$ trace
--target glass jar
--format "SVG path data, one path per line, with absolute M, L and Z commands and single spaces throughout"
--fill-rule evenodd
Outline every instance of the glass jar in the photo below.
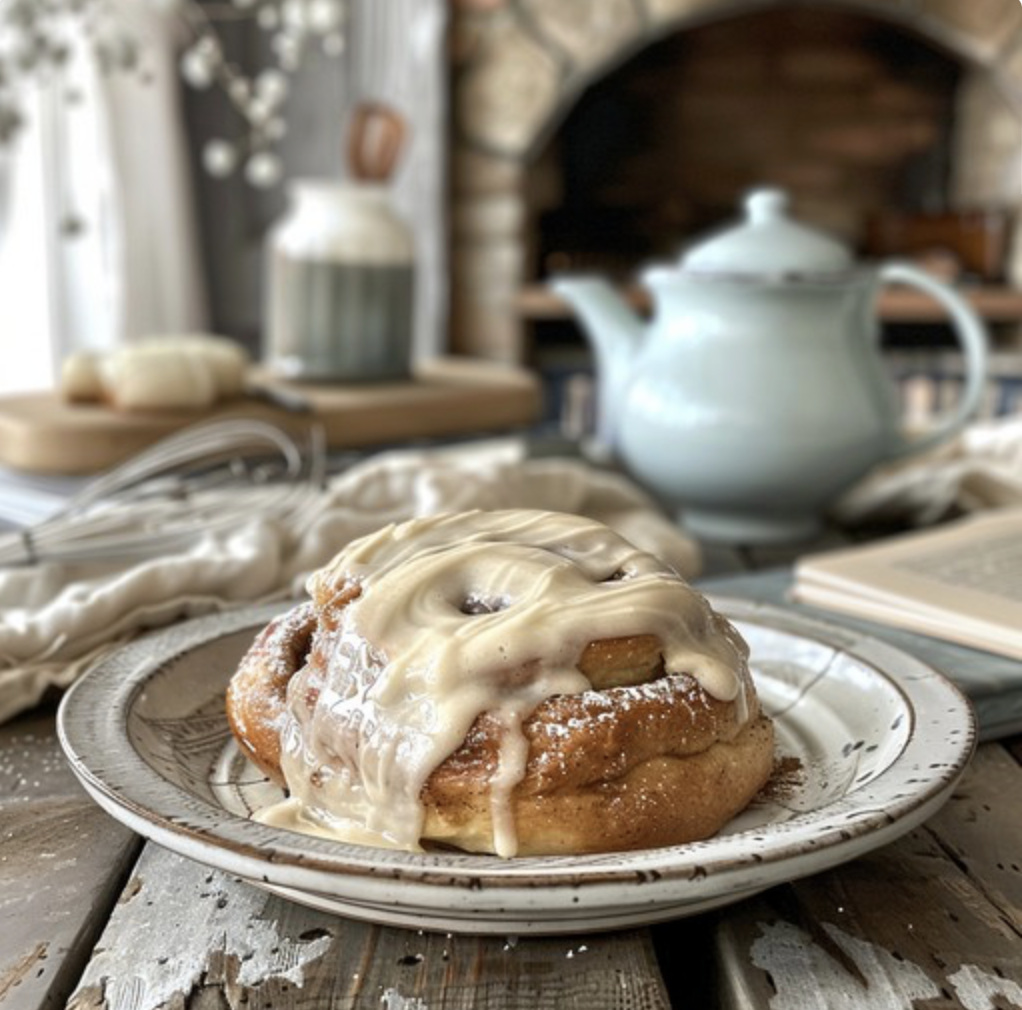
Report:
M 386 185 L 328 180 L 296 180 L 290 187 L 290 209 L 267 235 L 267 292 L 264 358 L 270 369 L 286 378 L 331 381 L 373 381 L 405 379 L 411 372 L 414 281 L 414 245 L 408 226 L 393 208 Z

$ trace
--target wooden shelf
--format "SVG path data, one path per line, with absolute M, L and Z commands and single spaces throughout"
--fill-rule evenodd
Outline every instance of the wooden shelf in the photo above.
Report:
M 880 293 L 879 308 L 881 319 L 890 322 L 942 322 L 948 317 L 941 305 L 920 291 L 904 288 L 889 288 Z M 958 293 L 962 295 L 985 321 L 992 323 L 1008 323 L 1022 321 L 1022 290 L 1012 288 L 978 287 L 958 289 Z
M 907 288 L 887 288 L 881 292 L 878 305 L 880 318 L 886 322 L 941 323 L 947 319 L 947 313 L 940 304 L 921 292 Z M 1022 290 L 1008 287 L 959 288 L 959 291 L 987 323 L 1009 323 L 1022 321 Z M 516 300 L 516 307 L 521 317 L 533 321 L 567 319 L 573 317 L 569 307 L 555 292 L 540 284 L 523 287 Z M 621 288 L 622 295 L 639 311 L 647 311 L 651 305 L 648 293 L 637 284 Z

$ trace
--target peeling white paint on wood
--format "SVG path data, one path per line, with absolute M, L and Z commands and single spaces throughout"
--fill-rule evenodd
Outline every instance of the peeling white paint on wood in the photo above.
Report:
M 963 965 L 958 971 L 951 975 L 949 979 L 964 1010 L 997 1010 L 1005 1006 L 1005 1000 L 1022 1008 L 1022 987 L 1010 980 L 985 971 L 974 965 Z M 995 997 L 1000 997 L 1000 1002 L 995 1003 Z
M 138 875 L 130 884 L 70 1004 L 93 1006 L 99 993 L 106 1010 L 139 1010 L 161 1006 L 199 986 L 213 956 L 236 960 L 238 985 L 252 988 L 275 978 L 302 987 L 305 967 L 329 950 L 331 936 L 292 939 L 282 935 L 276 921 L 264 915 L 270 896 L 255 888 L 237 886 L 233 879 L 213 870 L 201 877 L 183 872 L 176 876 L 185 884 L 178 888 L 164 885 L 150 888 L 142 860 Z M 166 876 L 168 854 L 164 853 L 159 871 Z M 210 936 L 219 938 L 215 948 L 210 947 Z
M 770 1000 L 770 1010 L 802 1010 L 806 1007 L 826 1007 L 830 1010 L 904 1010 L 914 1005 L 913 1001 L 940 997 L 940 990 L 920 967 L 906 960 L 900 960 L 877 946 L 851 936 L 832 924 L 823 924 L 827 934 L 854 965 L 861 977 L 857 976 L 812 940 L 808 934 L 789 923 L 781 921 L 771 924 L 759 923 L 760 935 L 752 944 L 750 954 L 753 964 L 770 975 L 777 992 Z
M 0 1003 L 5 1002 L 7 995 L 22 984 L 23 980 L 33 971 L 40 962 L 46 959 L 48 952 L 48 945 L 44 943 L 39 943 L 31 950 L 17 959 L 14 963 L 7 965 L 0 965 Z
M 851 962 L 852 970 L 823 949 L 804 931 L 782 920 L 773 924 L 759 923 L 760 936 L 752 944 L 750 955 L 754 965 L 769 974 L 777 993 L 769 1002 L 770 1010 L 802 1010 L 809 1006 L 826 1007 L 830 1010 L 907 1010 L 915 1006 L 915 1000 L 935 999 L 945 995 L 920 966 L 904 958 L 895 956 L 876 945 L 852 936 L 830 923 L 821 924 L 828 936 Z M 1022 988 L 1017 983 L 974 965 L 967 964 L 948 976 L 947 981 L 964 1010 L 1001 1010 L 1007 1001 L 1022 1008 Z
M 407 997 L 401 994 L 397 988 L 387 988 L 381 996 L 381 1005 L 384 1010 L 429 1010 L 427 1003 L 420 997 Z
M 567 948 L 563 938 L 528 937 L 509 952 L 499 937 L 460 937 L 379 927 L 334 916 L 290 902 L 149 843 L 125 887 L 69 1005 L 69 1010 L 174 1010 L 218 1007 L 290 1010 L 430 1010 L 436 1008 L 500 1007 L 533 1010 L 539 1005 L 583 1007 L 587 1010 L 666 1010 L 670 1005 L 649 935 L 636 931 L 597 936 Z

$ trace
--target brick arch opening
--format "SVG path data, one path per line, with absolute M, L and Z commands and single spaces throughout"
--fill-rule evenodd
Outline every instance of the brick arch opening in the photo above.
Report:
M 810 11 L 779 7 L 709 22 L 649 44 L 634 58 L 601 77 L 578 98 L 544 147 L 531 155 L 523 193 L 537 244 L 530 271 L 539 278 L 573 269 L 598 269 L 628 277 L 644 262 L 676 257 L 679 246 L 736 216 L 736 203 L 752 188 L 769 184 L 790 193 L 796 216 L 861 248 L 878 212 L 943 210 L 949 203 L 953 111 L 962 71 L 960 60 L 885 23 L 834 8 Z
M 822 11 L 864 23 L 887 24 L 898 34 L 931 43 L 935 53 L 944 52 L 962 67 L 954 87 L 956 144 L 974 152 L 974 166 L 958 166 L 947 199 L 959 204 L 1011 200 L 1022 204 L 1022 182 L 997 178 L 1017 170 L 1022 93 L 1022 9 L 1016 0 L 977 0 L 965 6 L 952 0 L 834 2 L 807 5 L 759 0 L 479 0 L 464 0 L 455 17 L 452 161 L 452 338 L 455 349 L 495 358 L 522 360 L 528 355 L 527 332 L 515 308 L 522 285 L 535 276 L 539 253 L 534 222 L 536 207 L 553 206 L 563 195 L 545 160 L 552 140 L 592 89 L 644 54 L 690 33 L 785 12 L 794 19 Z M 809 194 L 802 196 L 814 218 L 854 235 L 855 226 L 828 219 L 822 204 L 814 208 Z

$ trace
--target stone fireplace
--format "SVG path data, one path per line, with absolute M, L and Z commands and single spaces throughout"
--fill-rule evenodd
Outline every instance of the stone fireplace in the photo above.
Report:
M 454 350 L 507 361 L 530 360 L 532 334 L 521 293 L 555 270 L 592 269 L 625 278 L 643 261 L 674 256 L 687 240 L 732 217 L 742 193 L 763 182 L 788 188 L 798 217 L 836 233 L 866 256 L 876 251 L 890 219 L 954 215 L 989 230 L 996 261 L 956 264 L 974 280 L 1022 286 L 1022 6 L 1018 0 L 882 0 L 787 2 L 776 0 L 456 0 L 454 7 L 451 166 L 451 325 Z

